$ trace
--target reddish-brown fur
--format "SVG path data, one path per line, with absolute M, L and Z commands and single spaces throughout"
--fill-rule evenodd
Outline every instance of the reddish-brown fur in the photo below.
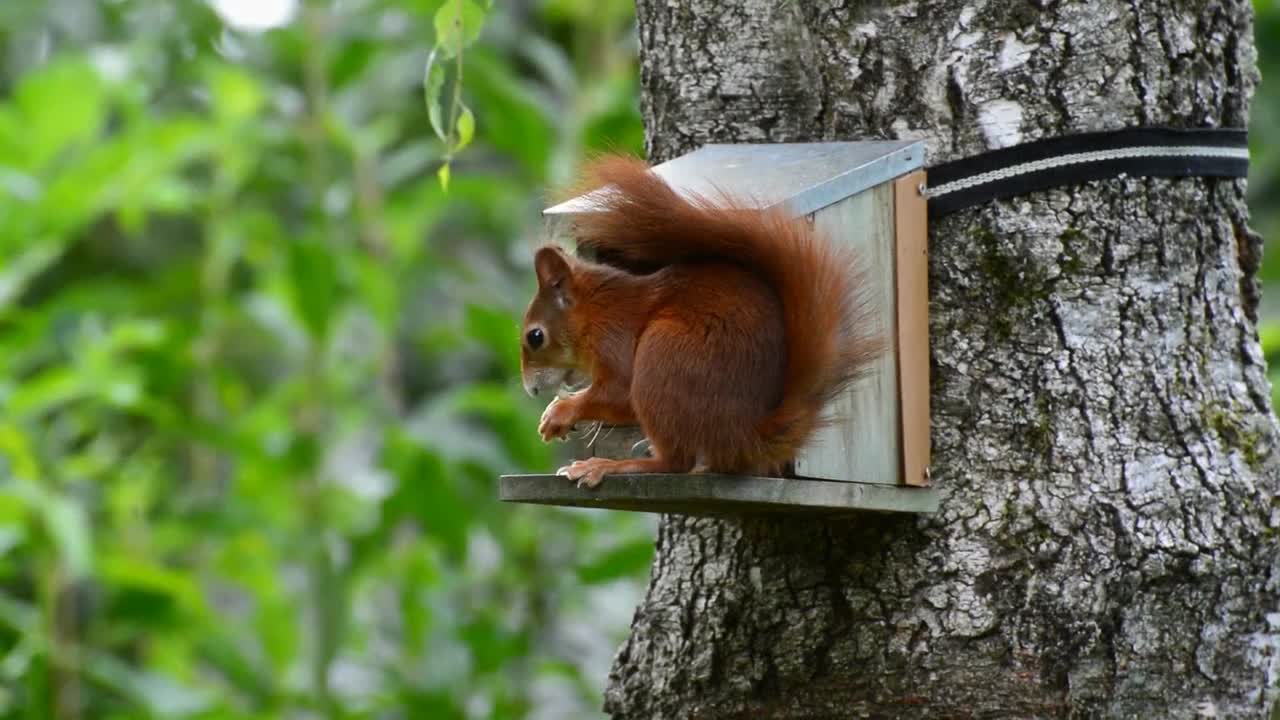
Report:
M 883 347 L 881 339 L 865 334 L 871 325 L 854 259 L 816 234 L 808 222 L 789 219 L 783 211 L 744 209 L 731 199 L 682 198 L 638 160 L 610 156 L 590 165 L 586 183 L 600 189 L 598 210 L 581 215 L 576 226 L 581 246 L 618 267 L 572 258 L 550 245 L 538 251 L 539 290 L 526 314 L 522 361 L 526 384 L 548 368 L 576 369 L 592 376 L 590 389 L 549 406 L 540 429 L 545 439 L 562 435 L 577 421 L 638 422 L 651 443 L 653 457 L 645 460 L 591 460 L 573 464 L 566 474 L 593 486 L 609 473 L 706 471 L 736 473 L 777 473 L 818 428 L 824 405 L 871 364 Z M 549 342 L 537 350 L 530 347 L 527 333 L 534 327 L 545 329 Z

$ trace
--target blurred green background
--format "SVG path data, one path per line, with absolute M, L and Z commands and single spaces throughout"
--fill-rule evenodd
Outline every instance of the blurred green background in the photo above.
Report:
M 554 458 L 533 432 L 541 407 L 525 398 L 518 385 L 517 319 L 533 283 L 528 265 L 546 189 L 563 183 L 586 154 L 603 149 L 642 150 L 632 0 L 465 0 L 460 25 L 430 0 L 96 0 L 0 0 L 0 718 L 593 717 L 652 555 L 652 517 L 497 505 L 493 485 L 499 472 L 553 468 Z M 1258 47 L 1266 79 L 1255 101 L 1251 193 L 1256 227 L 1271 238 L 1279 229 L 1280 147 L 1280 9 L 1258 0 Z M 1265 313 L 1268 352 L 1280 355 L 1280 304 Z M 1280 287 L 1280 253 L 1269 254 L 1265 289 Z M 460 44 L 463 82 L 455 95 Z

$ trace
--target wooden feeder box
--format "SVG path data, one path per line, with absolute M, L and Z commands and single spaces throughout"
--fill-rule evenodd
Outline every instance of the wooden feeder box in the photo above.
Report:
M 500 478 L 499 495 L 503 501 L 686 514 L 741 514 L 747 512 L 798 512 L 835 514 L 868 511 L 895 512 L 934 512 L 938 505 L 936 491 L 928 487 L 930 444 L 926 202 L 918 190 L 925 181 L 923 143 L 910 140 L 790 144 L 713 144 L 653 168 L 676 190 L 713 196 L 720 190 L 763 207 L 784 206 L 797 217 L 805 217 L 833 241 L 854 247 L 864 261 L 871 298 L 879 309 L 880 335 L 893 340 L 870 374 L 854 385 L 827 410 L 843 420 L 819 433 L 798 456 L 787 478 L 686 474 L 608 475 L 599 487 L 586 490 L 557 475 L 507 475 Z M 627 457 L 644 451 L 633 446 L 643 438 L 637 428 L 606 428 L 575 441 L 575 457 Z M 543 211 L 553 232 L 571 231 L 573 216 L 592 209 L 580 196 Z

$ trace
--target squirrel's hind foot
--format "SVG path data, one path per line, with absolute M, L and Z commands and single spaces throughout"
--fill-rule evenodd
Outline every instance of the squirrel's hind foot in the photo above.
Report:
M 563 476 L 576 483 L 579 487 L 594 488 L 599 486 L 607 475 L 659 473 L 677 471 L 668 460 L 660 458 L 643 458 L 618 460 L 605 458 L 590 458 L 576 461 L 570 465 L 559 469 L 556 474 Z

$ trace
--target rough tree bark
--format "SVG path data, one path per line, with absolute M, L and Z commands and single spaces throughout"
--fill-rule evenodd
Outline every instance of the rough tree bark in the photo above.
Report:
M 1254 318 L 1260 239 L 1249 231 L 1241 182 L 1128 178 L 1033 194 L 957 214 L 931 228 L 933 474 L 944 508 L 936 517 L 825 522 L 662 518 L 649 589 L 612 671 L 605 709 L 617 718 L 780 717 L 1280 717 L 1280 571 L 1277 433 Z M 663 161 L 707 142 L 776 142 L 827 139 L 924 138 L 933 163 L 1043 136 L 1137 125 L 1243 126 L 1256 76 L 1249 0 L 980 0 L 886 3 L 684 0 L 639 0 L 644 112 L 651 159 Z

